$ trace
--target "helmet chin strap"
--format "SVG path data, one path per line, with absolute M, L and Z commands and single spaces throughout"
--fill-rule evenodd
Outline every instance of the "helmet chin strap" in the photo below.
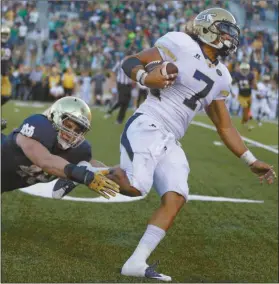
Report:
M 219 50 L 220 50 L 224 47 L 226 47 L 228 50 L 228 54 L 231 53 L 232 53 L 236 51 L 235 49 L 230 49 L 230 48 L 232 44 L 229 40 L 224 40 L 224 42 L 223 42 L 219 40 L 219 43 L 218 44 L 214 44 L 207 41 L 200 37 L 199 38 L 200 40 L 208 45 L 213 47 Z
M 63 150 L 66 150 L 70 148 L 71 146 L 64 140 L 60 137 L 58 135 L 58 142 L 60 146 L 61 146 Z

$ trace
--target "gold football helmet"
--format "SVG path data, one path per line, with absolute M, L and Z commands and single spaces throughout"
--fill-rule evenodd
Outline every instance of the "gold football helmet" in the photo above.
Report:
M 10 36 L 10 32 L 11 32 L 9 27 L 7 26 L 2 26 L 1 29 L 1 41 L 2 43 L 6 43 L 8 40 Z
M 194 20 L 193 26 L 197 34 L 199 39 L 203 42 L 219 50 L 219 55 L 226 56 L 236 51 L 239 43 L 239 37 L 240 31 L 237 25 L 234 17 L 231 13 L 224 9 L 220 8 L 210 8 L 199 13 Z M 228 37 L 224 37 L 224 35 L 228 35 Z
M 90 130 L 91 122 L 91 113 L 90 109 L 86 103 L 82 100 L 78 98 L 74 97 L 65 97 L 56 101 L 51 107 L 46 114 L 48 118 L 54 125 L 58 131 L 58 142 L 64 150 L 65 150 L 71 147 L 73 148 L 78 146 L 85 140 L 84 135 Z
M 240 73 L 245 76 L 247 76 L 250 72 L 250 65 L 248 63 L 244 63 L 244 62 L 240 64 L 239 69 L 240 69 Z

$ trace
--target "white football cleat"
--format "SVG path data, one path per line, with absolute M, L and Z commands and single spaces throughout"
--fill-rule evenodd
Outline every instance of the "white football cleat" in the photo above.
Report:
M 156 265 L 157 267 L 158 262 L 150 266 L 149 266 L 145 263 L 141 263 L 141 264 L 135 261 L 127 261 L 122 268 L 121 273 L 121 274 L 126 276 L 141 277 L 155 279 L 167 282 L 171 281 L 172 279 L 171 277 L 157 272 L 155 270 Z

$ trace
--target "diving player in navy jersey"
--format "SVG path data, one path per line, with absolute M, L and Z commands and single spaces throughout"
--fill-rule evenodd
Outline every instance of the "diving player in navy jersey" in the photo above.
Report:
M 89 170 L 86 167 L 77 165 L 80 161 L 87 161 L 94 165 L 95 161 L 92 158 L 90 144 L 85 140 L 84 135 L 90 130 L 91 111 L 85 102 L 80 99 L 72 97 L 65 97 L 55 102 L 49 110 L 48 115 L 38 114 L 32 115 L 25 119 L 21 125 L 2 140 L 1 151 L 1 173 L 2 177 L 1 192 L 9 191 L 43 182 L 49 182 L 58 177 L 62 177 L 80 184 L 84 184 L 104 197 L 115 196 L 115 192 L 119 192 L 119 185 L 109 179 L 106 175 L 110 174 L 111 177 L 116 179 L 121 184 L 122 179 L 125 175 L 122 170 L 116 169 L 111 173 L 108 169 L 100 171 L 97 167 Z

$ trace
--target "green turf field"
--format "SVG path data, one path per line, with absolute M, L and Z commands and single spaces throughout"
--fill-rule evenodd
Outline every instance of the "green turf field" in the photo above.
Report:
M 239 203 L 190 201 L 181 211 L 174 225 L 149 260 L 150 264 L 160 259 L 159 271 L 171 276 L 175 282 L 278 282 L 278 195 L 277 184 L 271 186 L 261 185 L 245 165 L 237 159 L 223 146 L 217 146 L 212 143 L 219 140 L 216 132 L 192 124 L 187 134 L 181 142 L 188 158 L 191 169 L 189 181 L 190 194 L 262 200 L 265 203 Z M 145 200 L 128 203 L 115 203 L 111 204 L 76 202 L 63 200 L 59 201 L 30 195 L 16 191 L 2 195 L 2 282 L 52 283 L 67 282 L 89 283 L 94 282 L 156 282 L 156 281 L 120 276 L 120 267 L 132 253 L 145 229 L 148 218 L 159 204 L 159 199 L 153 190 Z M 92 132 L 87 136 L 93 147 L 94 157 L 110 165 L 119 163 L 119 139 L 123 126 L 113 124 L 114 118 L 103 120 L 103 112 L 94 109 Z M 19 107 L 10 102 L 2 108 L 2 116 L 8 120 L 9 131 L 17 126 L 26 115 L 42 111 L 46 108 Z M 278 145 L 278 125 L 266 124 L 248 133 L 240 128 L 242 135 L 267 145 Z M 274 165 L 278 173 L 278 154 L 259 148 L 250 146 L 256 156 Z M 94 193 L 80 186 L 71 196 L 94 197 Z M 195 120 L 210 124 L 206 116 L 199 116 Z M 235 119 L 236 125 L 240 127 L 239 119 Z

